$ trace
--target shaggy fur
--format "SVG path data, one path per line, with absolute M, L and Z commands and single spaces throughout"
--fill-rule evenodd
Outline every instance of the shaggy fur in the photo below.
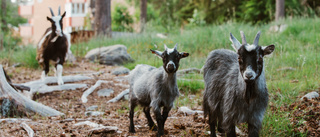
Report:
M 216 137 L 215 130 L 216 125 L 218 125 L 218 132 L 226 132 L 228 137 L 231 136 L 236 136 L 235 129 L 235 125 L 240 123 L 247 122 L 248 124 L 249 136 L 259 136 L 259 132 L 261 128 L 263 117 L 267 107 L 268 101 L 268 91 L 266 85 L 263 62 L 260 62 L 260 56 L 268 53 L 259 46 L 256 46 L 256 50 L 248 51 L 252 53 L 255 52 L 254 56 L 250 56 L 246 52 L 242 52 L 246 47 L 239 45 L 242 47 L 237 47 L 238 51 L 238 54 L 230 50 L 223 49 L 215 50 L 210 53 L 204 66 L 204 73 L 205 89 L 203 99 L 204 116 L 209 116 L 209 120 L 211 135 L 212 137 Z M 242 63 L 238 61 L 242 60 L 239 56 L 249 56 L 248 59 L 242 59 L 245 60 L 249 60 L 254 63 L 250 64 L 259 64 L 263 67 L 260 72 L 259 68 L 254 67 L 255 72 L 258 72 L 257 77 L 253 81 L 243 79 L 248 75 L 243 74 L 246 72 L 239 70 L 241 69 L 245 71 L 246 67 L 242 67 L 251 62 Z M 273 51 L 274 47 L 273 45 L 267 48 L 268 50 L 272 50 L 269 54 Z M 257 56 L 259 61 L 256 63 Z M 238 43 L 239 42 L 234 42 L 234 44 Z
M 173 106 L 174 100 L 179 96 L 179 92 L 176 80 L 176 72 L 179 66 L 179 60 L 190 55 L 187 53 L 179 53 L 175 48 L 169 50 L 172 52 L 166 52 L 168 51 L 167 47 L 164 52 L 161 52 L 152 50 L 150 51 L 163 59 L 164 64 L 163 67 L 157 68 L 147 65 L 137 65 L 134 70 L 131 71 L 129 76 L 130 90 L 130 123 L 129 132 L 135 132 L 133 119 L 134 115 L 134 109 L 137 105 L 141 105 L 147 118 L 150 129 L 154 130 L 158 130 L 158 136 L 164 135 L 164 125 L 170 111 Z M 150 109 L 152 108 L 155 115 L 158 127 L 154 123 L 150 115 Z M 161 107 L 163 109 L 161 112 Z

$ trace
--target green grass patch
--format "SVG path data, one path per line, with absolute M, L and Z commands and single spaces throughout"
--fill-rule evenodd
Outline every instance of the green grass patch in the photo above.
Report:
M 196 68 L 201 69 L 204 64 L 208 54 L 213 50 L 223 48 L 233 50 L 229 38 L 229 32 L 233 33 L 236 38 L 241 39 L 240 34 L 241 30 L 245 32 L 248 42 L 251 44 L 256 34 L 260 29 L 262 33 L 259 44 L 263 46 L 274 44 L 276 48 L 273 54 L 264 59 L 265 63 L 267 84 L 269 91 L 270 97 L 278 97 L 272 98 L 268 101 L 278 108 L 284 104 L 290 104 L 298 100 L 300 96 L 319 87 L 320 79 L 320 45 L 320 31 L 318 30 L 320 22 L 320 18 L 295 18 L 283 20 L 282 22 L 275 22 L 258 26 L 254 26 L 244 23 L 234 23 L 230 22 L 220 25 L 212 25 L 200 27 L 189 28 L 183 31 L 183 34 L 169 33 L 167 39 L 163 39 L 156 37 L 156 33 L 151 32 L 134 36 L 122 38 L 99 38 L 93 39 L 86 43 L 73 44 L 71 49 L 76 56 L 83 57 L 89 50 L 100 47 L 118 44 L 122 44 L 127 46 L 128 52 L 136 62 L 124 65 L 132 70 L 138 64 L 148 64 L 157 67 L 162 67 L 162 60 L 150 53 L 150 49 L 164 50 L 164 44 L 171 48 L 178 42 L 178 50 L 190 53 L 189 57 L 180 60 L 180 65 L 179 69 L 190 68 Z M 305 136 L 305 133 L 299 134 L 294 133 L 287 112 L 281 112 L 280 110 L 275 113 L 268 109 L 265 116 L 261 136 Z M 189 80 L 178 80 L 178 84 L 180 91 L 184 96 L 180 97 L 176 102 L 177 106 L 192 104 L 198 104 L 187 97 L 190 94 L 196 94 L 201 101 L 201 97 L 204 86 L 203 82 L 199 81 L 203 79 L 201 75 L 187 75 L 181 78 Z M 10 51 L 2 51 L 0 54 L 0 59 L 22 64 L 31 67 L 38 68 L 35 58 L 35 49 L 28 47 Z M 269 31 L 270 26 L 282 24 L 287 24 L 287 28 L 283 33 L 278 33 Z M 283 69 L 285 68 L 293 68 L 291 69 Z

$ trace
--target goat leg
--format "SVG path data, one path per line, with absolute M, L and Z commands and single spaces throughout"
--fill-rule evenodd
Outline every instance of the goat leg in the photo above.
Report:
M 235 124 L 231 124 L 228 129 L 227 136 L 228 137 L 236 137 Z
M 158 135 L 156 136 L 161 137 L 163 134 L 164 136 L 164 125 L 162 124 L 164 124 L 162 115 L 161 114 L 161 108 L 157 108 L 159 109 L 154 109 L 154 114 L 155 114 L 158 127 Z
M 256 127 L 254 124 L 248 123 L 248 128 L 249 134 L 248 132 L 248 137 L 259 137 L 259 129 L 261 128 Z
M 217 128 L 218 132 L 223 134 L 224 133 L 225 133 L 223 128 L 222 125 L 223 116 L 221 114 L 218 118 Z
M 216 137 L 215 127 L 217 123 L 216 117 L 215 117 L 211 114 L 209 112 L 209 120 L 210 130 L 211 134 L 210 132 L 210 137 Z
M 135 101 L 131 100 L 130 107 L 130 112 L 129 116 L 130 120 L 129 132 L 134 133 L 135 133 L 134 124 L 133 118 L 134 116 L 134 110 L 136 106 L 136 105 Z
M 163 115 L 162 113 L 163 120 L 163 124 L 162 125 L 164 130 L 164 126 L 168 116 L 169 111 L 170 113 L 171 107 L 164 107 L 163 110 Z
M 144 107 L 143 111 L 144 111 L 145 114 L 148 121 L 149 129 L 155 131 L 157 131 L 157 127 L 154 123 L 154 122 L 151 117 L 150 112 L 150 107 Z

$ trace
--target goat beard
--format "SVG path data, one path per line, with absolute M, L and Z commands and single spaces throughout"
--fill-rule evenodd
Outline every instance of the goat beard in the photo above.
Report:
M 248 105 L 249 103 L 250 105 L 251 100 L 253 100 L 256 96 L 257 95 L 255 91 L 255 86 L 254 82 L 246 82 L 246 90 L 244 96 L 244 98 Z

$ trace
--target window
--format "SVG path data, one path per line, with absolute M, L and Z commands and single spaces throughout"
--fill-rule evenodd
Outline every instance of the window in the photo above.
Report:
M 85 12 L 86 6 L 85 8 L 85 3 L 72 3 L 72 14 L 85 14 Z

